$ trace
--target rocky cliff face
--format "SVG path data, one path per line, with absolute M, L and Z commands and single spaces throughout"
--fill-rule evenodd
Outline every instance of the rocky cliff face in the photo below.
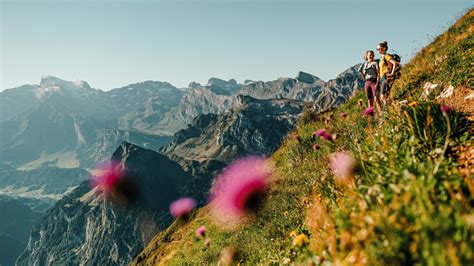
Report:
M 251 96 L 258 99 L 265 99 L 284 98 L 300 100 L 309 100 L 314 91 L 320 90 L 325 84 L 325 82 L 317 77 L 307 73 L 300 72 L 296 78 L 279 78 L 278 80 L 265 82 L 261 81 L 256 82 L 243 86 L 239 93 L 242 94 Z
M 33 230 L 27 248 L 17 262 L 21 265 L 34 264 L 124 264 L 130 261 L 156 233 L 169 225 L 171 221 L 167 209 L 170 202 L 180 196 L 191 196 L 204 203 L 215 173 L 237 157 L 250 154 L 270 154 L 280 143 L 282 139 L 294 126 L 295 122 L 303 107 L 304 103 L 298 101 L 285 99 L 271 100 L 259 100 L 246 96 L 239 96 L 237 109 L 221 115 L 208 114 L 198 116 L 190 127 L 177 133 L 170 144 L 162 151 L 166 156 L 125 143 L 114 153 L 113 159 L 122 161 L 130 175 L 136 179 L 140 189 L 141 200 L 132 207 L 118 207 L 96 196 L 87 183 L 83 183 L 59 202 Z M 167 156 L 181 163 L 177 164 L 166 157 Z
M 204 87 L 197 83 L 191 83 L 181 99 L 179 104 L 164 115 L 162 120 L 155 126 L 155 131 L 165 135 L 171 135 L 182 129 L 186 128 L 189 123 L 190 125 L 194 118 L 200 114 L 220 114 L 233 108 L 236 103 L 236 98 L 234 94 L 240 90 L 241 85 L 237 84 L 235 80 L 226 81 L 212 77 Z
M 311 93 L 306 96 L 305 100 L 313 103 L 313 109 L 317 111 L 322 111 L 327 110 L 330 108 L 336 107 L 348 100 L 350 96 L 354 94 L 357 89 L 362 89 L 364 83 L 363 79 L 357 70 L 359 65 L 350 68 L 338 75 L 336 79 L 329 80 L 324 86 L 322 90 L 318 90 Z
M 193 178 L 186 188 L 191 192 L 201 195 L 207 195 L 214 176 L 231 162 L 237 158 L 248 155 L 270 155 L 280 144 L 285 136 L 294 128 L 297 119 L 302 112 L 305 103 L 300 101 L 285 99 L 261 100 L 248 96 L 238 95 L 236 108 L 220 115 L 212 114 L 200 115 L 194 119 L 193 123 L 187 128 L 176 133 L 170 143 L 161 149 L 161 152 L 180 164 L 187 171 L 193 173 Z
M 247 154 L 270 154 L 280 143 L 282 138 L 294 127 L 297 117 L 303 111 L 304 102 L 286 99 L 260 100 L 248 96 L 238 95 L 237 100 L 237 107 L 221 115 L 210 114 L 197 116 L 189 127 L 176 133 L 171 142 L 160 151 L 169 156 L 176 156 L 188 161 L 194 160 L 200 162 L 211 160 L 218 160 L 224 162 L 228 162 L 239 156 Z
M 168 207 L 171 201 L 183 195 L 181 191 L 186 182 L 191 179 L 190 175 L 184 172 L 179 165 L 165 157 L 153 151 L 144 149 L 128 143 L 123 143 L 115 152 L 111 159 L 119 161 L 124 165 L 128 176 L 132 178 L 138 189 L 137 201 L 123 207 L 110 202 L 94 189 L 91 189 L 87 181 L 83 183 L 72 192 L 59 201 L 40 223 L 33 228 L 27 248 L 16 262 L 20 265 L 46 265 L 69 264 L 94 265 L 122 265 L 127 263 L 151 238 L 154 234 L 169 224 L 171 219 L 168 213 Z

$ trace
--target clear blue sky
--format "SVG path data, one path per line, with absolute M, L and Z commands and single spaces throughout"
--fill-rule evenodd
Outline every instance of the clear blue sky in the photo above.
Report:
M 103 1 L 1 1 L 1 90 L 27 84 L 38 84 L 42 74 L 51 75 L 67 80 L 85 80 L 93 87 L 106 90 L 145 80 L 167 81 L 178 87 L 186 87 L 190 81 L 205 83 L 211 76 L 226 79 L 234 78 L 241 83 L 244 79 L 261 80 L 273 80 L 279 77 L 293 77 L 301 70 L 315 75 L 325 80 L 331 79 L 349 67 L 361 61 L 363 52 L 368 49 L 374 49 L 377 43 L 384 40 L 389 41 L 389 49 L 400 54 L 405 62 L 417 51 L 435 36 L 441 33 L 468 9 L 473 7 L 472 2 L 463 0 L 414 0 L 382 1 L 378 0 L 274 1 L 267 0 L 253 1 Z

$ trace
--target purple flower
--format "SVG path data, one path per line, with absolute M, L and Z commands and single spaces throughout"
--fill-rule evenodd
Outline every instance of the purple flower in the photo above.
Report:
M 323 138 L 327 141 L 332 141 L 333 139 L 332 135 L 328 133 L 324 133 Z
M 452 108 L 448 105 L 442 105 L 441 107 L 440 105 L 440 109 L 443 113 L 447 113 L 450 112 Z
M 364 114 L 363 112 L 364 116 L 373 116 L 374 114 L 374 108 L 372 107 L 367 107 L 369 108 L 365 109 Z
M 355 160 L 350 153 L 346 152 L 338 152 L 331 155 L 330 162 L 331 168 L 335 177 L 340 180 L 349 178 L 353 176 L 356 162 Z
M 205 226 L 201 226 L 197 228 L 195 232 L 195 234 L 197 237 L 201 237 L 205 235 L 206 231 L 206 227 Z
M 191 198 L 181 198 L 171 203 L 169 207 L 171 215 L 174 217 L 181 217 L 186 215 L 191 212 L 192 209 L 195 208 L 196 204 L 195 200 Z
M 320 137 L 324 136 L 325 132 L 326 134 L 326 130 L 327 129 L 323 128 L 318 130 L 317 129 L 316 134 L 319 138 Z
M 213 213 L 217 219 L 224 223 L 235 221 L 240 219 L 247 213 L 256 209 L 261 201 L 269 182 L 269 179 L 273 171 L 273 166 L 264 157 L 250 156 L 236 161 L 228 167 L 218 176 L 214 185 L 211 191 L 211 196 L 210 201 L 214 204 Z

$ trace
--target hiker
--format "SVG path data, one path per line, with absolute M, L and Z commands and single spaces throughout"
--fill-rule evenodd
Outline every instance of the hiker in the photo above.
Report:
M 374 108 L 374 97 L 376 103 L 379 114 L 383 113 L 382 112 L 380 100 L 378 96 L 379 84 L 379 64 L 374 59 L 375 55 L 373 50 L 367 50 L 364 55 L 365 62 L 359 67 L 359 73 L 364 77 L 365 83 L 364 87 L 366 95 L 368 102 L 369 108 Z
M 386 106 L 391 87 L 395 79 L 399 73 L 397 70 L 400 66 L 399 61 L 399 56 L 387 54 L 388 44 L 385 40 L 377 45 L 377 50 L 381 57 L 379 61 L 380 90 L 381 90 L 380 96 L 385 106 Z

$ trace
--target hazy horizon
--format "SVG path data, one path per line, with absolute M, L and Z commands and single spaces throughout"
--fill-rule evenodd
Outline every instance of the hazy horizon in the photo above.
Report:
M 335 2 L 283 1 L 274 2 L 264 1 L 181 1 L 177 2 L 163 1 L 116 2 L 104 1 L 22 1 L 18 2 L 6 1 L 1 2 L 1 90 L 17 87 L 26 84 L 39 84 L 42 75 L 48 75 L 71 81 L 84 80 L 97 89 L 108 90 L 147 80 L 164 81 L 180 88 L 186 87 L 193 81 L 204 84 L 212 77 L 228 80 L 234 78 L 240 83 L 247 79 L 268 81 L 283 77 L 295 77 L 300 70 L 317 76 L 326 81 L 335 77 L 349 67 L 362 61 L 362 53 L 369 49 L 374 50 L 377 43 L 384 40 L 389 41 L 389 51 L 397 52 L 405 63 L 420 49 L 445 30 L 472 5 L 467 1 L 460 0 L 432 1 L 401 1 L 389 8 L 395 18 L 389 18 L 382 12 L 388 8 L 373 0 L 349 1 L 340 0 Z

